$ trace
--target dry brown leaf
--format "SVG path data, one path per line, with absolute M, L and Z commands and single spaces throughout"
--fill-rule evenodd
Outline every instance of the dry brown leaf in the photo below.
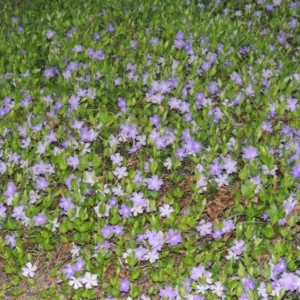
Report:
M 232 232 L 227 232 L 224 234 L 224 238 L 223 239 L 225 242 L 232 237 L 233 233 L 232 235 Z
M 300 212 L 300 204 L 296 204 L 294 207 L 293 211 L 297 214 L 299 214 Z

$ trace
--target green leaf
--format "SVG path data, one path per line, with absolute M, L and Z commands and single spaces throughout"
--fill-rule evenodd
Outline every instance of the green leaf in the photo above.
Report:
M 262 228 L 262 231 L 261 231 L 264 236 L 269 239 L 273 238 L 275 236 L 275 232 L 274 229 L 271 224 L 267 224 L 266 226 Z
M 251 181 L 247 181 L 244 185 L 243 183 L 241 187 L 242 195 L 245 197 L 249 199 L 254 197 L 254 192 L 256 188 L 256 184 L 252 183 L 249 182 Z
M 132 272 L 130 276 L 130 280 L 132 281 L 136 280 L 140 277 L 141 273 L 141 268 L 135 268 Z
M 24 290 L 19 288 L 15 289 L 14 289 L 10 291 L 10 294 L 13 296 L 17 297 L 23 294 L 24 294 Z

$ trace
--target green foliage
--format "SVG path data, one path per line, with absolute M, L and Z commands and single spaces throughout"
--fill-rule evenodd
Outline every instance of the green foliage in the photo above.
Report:
M 1 186 L 0 207 L 0 258 L 9 283 L 2 284 L 0 297 L 21 296 L 27 288 L 36 288 L 44 260 L 52 261 L 62 245 L 69 259 L 51 266 L 50 277 L 53 282 L 61 280 L 61 291 L 56 284 L 44 290 L 38 286 L 41 298 L 60 299 L 61 294 L 76 299 L 101 299 L 107 296 L 139 298 L 144 293 L 156 299 L 164 287 L 177 287 L 177 294 L 184 298 L 190 292 L 182 282 L 201 264 L 212 275 L 209 280 L 203 276 L 189 282 L 193 295 L 198 293 L 208 299 L 217 299 L 212 286 L 218 282 L 225 288 L 222 293 L 229 299 L 236 299 L 246 292 L 248 299 L 260 299 L 257 290 L 262 280 L 266 285 L 266 292 L 273 297 L 272 266 L 284 259 L 288 273 L 292 273 L 299 269 L 300 253 L 297 247 L 299 227 L 299 180 L 292 170 L 299 162 L 299 65 L 299 24 L 293 30 L 291 23 L 299 14 L 299 10 L 292 10 L 290 1 L 284 1 L 268 13 L 266 4 L 250 1 L 202 1 L 203 6 L 196 1 L 129 1 L 125 0 L 67 1 L 5 1 L 1 2 L 0 51 L 0 164 Z M 99 288 L 75 287 L 62 271 L 67 263 L 75 264 L 79 255 L 87 264 L 74 273 L 75 278 L 84 277 L 87 271 L 96 276 Z M 32 278 L 23 270 L 28 262 L 38 262 L 38 269 Z M 150 188 L 148 181 L 155 176 L 164 182 L 160 189 Z M 133 138 L 120 133 L 127 126 L 134 126 L 138 134 Z M 181 50 L 174 43 L 178 31 L 184 32 L 184 44 Z M 121 292 L 120 280 L 123 276 L 130 281 L 129 292 Z M 230 256 L 230 252 L 241 241 L 246 245 L 237 256 Z M 292 298 L 294 293 L 282 289 L 274 299 Z M 136 208 L 134 194 L 139 192 L 146 204 Z M 195 291 L 208 280 L 211 288 L 204 293 Z M 152 253 L 153 243 L 162 238 L 159 252 Z M 246 291 L 244 280 L 253 280 L 255 288 Z M 17 187 L 13 196 L 7 196 L 9 182 Z M 254 147 L 257 153 L 250 159 L 244 149 Z M 159 93 L 154 87 L 161 84 L 171 91 Z M 43 213 L 47 221 L 37 225 L 36 217 Z M 176 237 L 166 236 L 179 230 L 181 239 L 177 244 Z M 78 106 L 72 108 L 72 95 L 79 97 Z M 124 205 L 130 212 L 125 218 L 120 211 Z M 49 184 L 42 188 L 37 180 L 42 178 Z M 120 162 L 114 163 L 112 155 L 123 156 Z M 206 222 L 207 232 L 201 233 L 202 220 Z M 241 84 L 234 81 L 234 73 L 239 73 Z M 282 31 L 286 36 L 285 43 L 279 42 Z M 120 106 L 120 97 L 126 100 L 126 108 Z M 151 92 L 162 100 L 151 101 Z M 159 126 L 152 121 L 153 115 L 159 118 Z M 232 220 L 233 227 L 227 230 L 225 224 Z M 219 87 L 217 93 L 211 90 L 214 83 Z M 84 131 L 95 134 L 92 138 L 85 136 Z M 190 42 L 193 54 L 186 52 Z M 176 87 L 167 86 L 172 78 Z M 222 165 L 219 174 L 213 167 Z M 145 249 L 141 257 L 135 251 Z M 212 63 L 208 69 L 203 66 L 208 62 Z M 227 164 L 229 157 L 235 165 Z M 171 106 L 176 99 L 180 104 Z

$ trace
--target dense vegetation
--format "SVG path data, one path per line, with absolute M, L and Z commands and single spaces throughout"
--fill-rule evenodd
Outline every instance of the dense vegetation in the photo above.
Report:
M 51 1 L 1 1 L 0 8 L 0 258 L 0 297 L 8 300 L 21 295 L 27 299 L 194 299 L 298 299 L 300 290 L 300 246 L 299 241 L 300 183 L 299 30 L 299 6 L 297 2 L 276 0 L 236 1 L 185 1 L 161 0 L 109 1 L 103 0 Z

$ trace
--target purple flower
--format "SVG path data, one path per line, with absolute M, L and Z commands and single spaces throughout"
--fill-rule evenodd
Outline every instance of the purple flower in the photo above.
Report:
M 159 296 L 162 298 L 166 298 L 170 300 L 175 300 L 178 294 L 175 290 L 171 289 L 173 288 L 169 286 L 165 287 L 164 289 L 160 289 Z
M 111 24 L 113 23 L 109 23 L 106 29 L 107 31 L 107 32 L 111 33 L 115 31 L 115 29 L 113 25 Z
M 163 184 L 163 180 L 158 178 L 158 176 L 157 175 L 153 175 L 151 178 L 145 179 L 145 181 L 147 185 L 149 190 L 152 190 L 159 191 L 160 189 Z
M 130 281 L 127 279 L 120 279 L 120 292 L 125 292 L 126 294 L 129 290 L 130 286 Z
M 150 122 L 156 127 L 159 127 L 160 125 L 161 120 L 159 116 L 157 115 L 153 115 L 153 116 L 149 118 Z
M 70 103 L 71 110 L 76 110 L 78 108 L 80 101 L 80 97 L 73 95 L 71 95 L 68 101 L 69 105 Z
M 147 203 L 145 199 L 144 198 L 144 194 L 141 192 L 135 192 L 131 194 L 131 198 L 130 199 L 133 203 L 135 207 L 141 206 L 145 206 Z
M 26 97 L 20 101 L 20 106 L 23 108 L 27 106 L 32 103 L 32 98 L 30 97 Z
M 289 97 L 287 100 L 287 104 L 285 108 L 287 110 L 291 112 L 295 111 L 297 109 L 298 105 L 298 100 L 295 98 Z
M 47 135 L 45 137 L 46 143 L 51 144 L 49 143 L 55 142 L 57 141 L 56 134 L 52 129 L 51 132 Z
M 294 166 L 291 171 L 291 174 L 294 179 L 298 179 L 300 176 L 300 164 L 298 164 Z
M 76 262 L 73 266 L 74 267 L 72 267 L 75 272 L 76 272 L 83 269 L 86 264 L 84 260 L 80 257 L 79 257 Z
M 43 212 L 40 213 L 33 217 L 34 225 L 35 226 L 39 226 L 43 224 L 47 221 L 47 217 L 45 216 Z
M 283 44 L 287 43 L 286 42 L 286 33 L 284 31 L 280 30 L 277 36 L 277 39 L 278 43 Z
M 14 207 L 12 215 L 12 217 L 16 219 L 17 220 L 19 220 L 23 218 L 25 214 L 24 209 L 25 208 L 24 205 L 19 205 L 21 206 Z
M 154 230 L 147 230 L 143 237 L 148 240 L 148 243 L 152 246 L 152 250 L 159 251 L 161 251 L 162 247 L 164 243 L 163 233 L 162 231 L 158 231 L 158 232 Z
M 121 153 L 117 153 L 115 154 L 110 156 L 110 158 L 113 164 L 120 166 L 122 165 L 122 160 L 123 162 L 124 157 L 119 154 Z
M 215 94 L 219 92 L 219 87 L 217 82 L 213 81 L 211 81 L 209 85 L 208 90 L 210 94 Z
M 256 147 L 250 146 L 246 147 L 244 147 L 242 151 L 243 151 L 243 153 L 242 157 L 250 161 L 253 161 L 255 157 L 257 157 L 259 155 L 257 150 Z
M 276 276 L 284 272 L 286 272 L 287 268 L 285 259 L 283 258 L 281 258 L 276 265 L 273 266 L 272 273 L 273 275 L 276 274 Z
M 140 247 L 134 249 L 135 258 L 138 260 L 145 260 L 145 256 L 148 252 L 148 250 L 142 246 L 138 246 Z
M 10 19 L 12 23 L 17 23 L 18 22 L 18 18 L 14 16 L 12 17 L 10 18 L 12 19 Z
M 283 202 L 283 207 L 284 205 L 286 215 L 290 214 L 294 209 L 295 205 L 298 203 L 297 200 L 295 200 L 291 195 L 288 199 Z
M 44 77 L 48 79 L 52 77 L 53 77 L 59 73 L 58 69 L 55 67 L 53 68 L 45 69 L 43 75 L 44 73 Z
M 136 40 L 132 40 L 130 44 L 130 45 L 132 49 L 136 49 L 137 47 L 138 41 Z
M 269 83 L 267 79 L 262 79 L 262 85 L 267 88 L 271 87 L 270 86 Z
M 298 3 L 295 1 L 291 2 L 290 5 L 291 9 L 296 10 L 297 10 Z
M 61 198 L 61 202 L 60 200 L 59 207 L 61 208 L 66 212 L 74 206 L 72 201 L 71 198 L 63 198 L 65 197 Z
M 224 160 L 223 167 L 224 170 L 225 168 L 226 173 L 229 174 L 235 173 L 237 170 L 237 166 L 236 168 L 237 162 L 230 157 L 230 155 L 228 155 L 222 160 Z
M 272 12 L 274 8 L 273 5 L 269 4 L 266 5 L 266 9 L 268 12 Z
M 233 231 L 235 228 L 235 226 L 232 220 L 230 218 L 229 220 L 225 220 L 223 221 L 223 225 L 222 232 L 224 233 Z
M 199 222 L 199 226 L 196 227 L 197 231 L 199 232 L 201 236 L 205 236 L 211 234 L 212 232 L 212 224 L 211 222 L 207 222 L 204 220 L 202 220 Z
M 238 300 L 248 300 L 248 299 L 245 293 L 242 293 L 239 298 Z
M 212 236 L 214 239 L 218 239 L 222 238 L 223 233 L 222 230 L 216 229 L 218 230 L 214 230 Z
M 159 43 L 159 39 L 156 37 L 152 37 L 150 40 L 150 44 L 153 45 L 158 44 Z
M 98 41 L 99 39 L 100 41 L 101 37 L 99 33 L 95 33 L 94 36 L 94 40 Z
M 129 138 L 134 139 L 137 137 L 138 133 L 138 131 L 136 125 L 134 124 L 125 123 L 120 126 L 121 130 L 121 135 L 125 137 L 125 138 Z
M 115 236 L 122 235 L 124 235 L 124 227 L 121 225 L 117 225 L 113 226 L 113 228 Z
M 272 133 L 273 131 L 272 125 L 271 123 L 267 121 L 263 121 L 262 124 L 261 129 L 267 132 Z
M 67 161 L 68 165 L 72 167 L 73 169 L 77 169 L 79 164 L 79 162 L 78 155 L 73 155 L 75 156 L 69 156 L 67 157 Z
M 290 273 L 284 272 L 279 280 L 277 281 L 282 288 L 286 291 L 292 291 L 299 290 L 300 286 L 300 278 L 296 275 L 292 273 Z
M 184 40 L 175 40 L 174 43 L 174 47 L 178 49 L 178 50 L 182 49 L 185 45 L 185 44 Z
M 201 70 L 202 69 L 205 71 L 209 70 L 211 67 L 211 62 L 204 61 L 201 66 Z
M 76 270 L 70 263 L 66 265 L 64 269 L 62 269 L 62 273 L 64 273 L 67 279 L 68 277 L 68 279 L 75 275 Z
M 247 248 L 247 246 L 243 240 L 237 241 L 239 240 L 234 240 L 234 246 L 231 247 L 231 250 L 237 255 L 241 255 Z
M 101 232 L 104 238 L 109 238 L 111 234 L 114 234 L 114 226 L 106 225 L 101 229 Z
M 0 219 L 1 217 L 4 218 L 6 217 L 6 209 L 7 209 L 2 202 L 1 204 L 0 202 Z
M 188 278 L 183 279 L 181 283 L 184 287 L 185 285 L 186 290 L 188 293 L 192 292 L 192 287 L 191 289 L 190 280 L 191 282 L 190 278 L 186 277 Z
M 16 237 L 13 235 L 6 234 L 4 238 L 6 242 L 6 244 L 13 248 L 16 246 Z
M 104 254 L 107 254 L 109 249 L 111 248 L 111 244 L 109 242 L 105 241 L 101 243 L 98 243 L 95 248 L 95 252 L 98 253 L 101 248 L 104 248 L 105 250 Z M 97 257 L 97 254 L 96 255 Z
M 127 109 L 126 103 L 126 99 L 124 98 L 119 97 L 118 100 L 118 107 L 122 110 L 120 111 L 125 112 Z
M 197 266 L 199 267 L 193 267 L 192 269 L 190 278 L 195 281 L 196 281 L 202 277 L 204 275 L 206 275 L 207 271 L 205 269 L 202 265 Z
M 221 174 L 221 170 L 223 169 L 223 165 L 219 163 L 219 159 L 217 158 L 215 158 L 212 165 L 211 163 L 210 166 L 210 173 L 211 175 L 220 176 Z
M 178 230 L 169 229 L 166 235 L 166 239 L 165 241 L 166 243 L 172 245 L 170 246 L 175 246 L 183 241 L 182 240 L 182 239 L 180 231 Z
M 192 45 L 191 43 L 186 43 L 184 47 L 184 51 L 185 50 L 187 54 L 193 54 L 193 50 Z
M 240 76 L 237 72 L 233 72 L 230 76 L 231 80 L 234 80 L 237 85 L 241 85 L 243 84 L 242 80 Z
M 7 186 L 7 190 L 5 191 L 4 195 L 8 197 L 13 197 L 16 193 L 16 187 L 14 183 L 12 182 L 8 182 Z
M 178 33 L 177 31 L 176 37 L 175 35 L 176 40 L 183 40 L 184 38 L 184 33 L 180 31 Z
M 49 40 L 50 39 L 54 36 L 56 32 L 53 30 L 48 30 L 46 34 L 46 36 Z
M 242 281 L 244 285 L 244 290 L 246 291 L 253 290 L 255 288 L 255 284 L 253 280 L 248 276 L 244 278 L 242 278 Z
M 78 28 L 79 27 L 74 26 L 66 33 L 66 37 L 69 38 L 71 38 L 73 34 Z
M 46 189 L 49 185 L 49 182 L 43 177 L 39 177 L 41 178 L 36 179 L 36 185 L 38 190 L 41 190 L 46 191 Z
M 122 204 L 120 209 L 119 210 L 119 214 L 124 218 L 129 218 L 131 215 L 131 208 L 127 206 L 124 204 Z
M 265 221 L 269 218 L 269 215 L 267 213 L 263 213 L 261 216 L 261 219 Z

